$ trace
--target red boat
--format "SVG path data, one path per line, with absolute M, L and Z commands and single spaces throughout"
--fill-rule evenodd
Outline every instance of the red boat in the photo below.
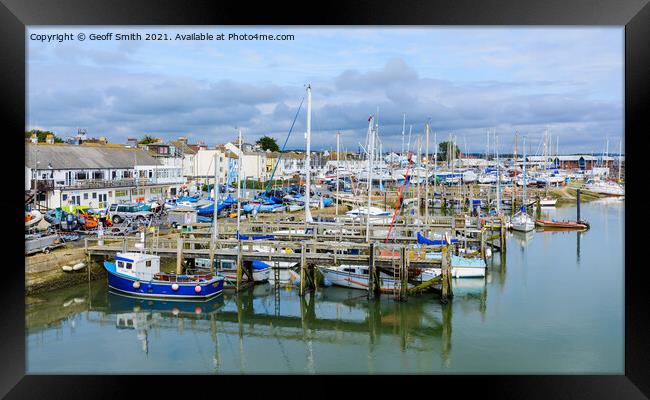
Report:
M 589 229 L 589 224 L 583 221 L 578 222 L 576 221 L 562 221 L 540 220 L 535 220 L 536 226 L 545 228 L 550 229 L 564 229 L 568 230 L 569 229 L 582 230 Z

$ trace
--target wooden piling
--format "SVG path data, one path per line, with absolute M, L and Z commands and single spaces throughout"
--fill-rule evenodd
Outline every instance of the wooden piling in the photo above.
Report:
M 306 256 L 305 251 L 306 253 L 306 248 L 304 243 L 305 242 L 301 243 L 301 255 L 300 276 L 300 296 L 303 296 L 305 291 L 304 288 L 306 275 L 305 277 Z
M 177 237 L 177 251 L 176 270 L 176 274 L 181 276 L 182 272 L 183 248 L 183 239 L 179 237 L 178 239 Z
M 487 263 L 486 251 L 485 234 L 485 228 L 480 229 L 480 254 L 482 259 Z
M 442 263 L 441 267 L 442 283 L 442 291 L 440 301 L 441 303 L 446 304 L 451 296 L 451 273 L 450 269 L 451 259 L 451 255 L 450 250 L 448 245 L 445 245 L 442 249 Z
M 374 290 L 375 277 L 374 276 L 375 272 L 374 253 L 374 243 L 370 242 L 369 245 L 369 259 L 368 266 L 369 264 L 368 279 L 367 295 L 368 299 L 373 298 Z
M 242 277 L 243 266 L 242 249 L 242 245 L 241 238 L 238 242 L 237 266 L 237 273 L 236 290 L 238 293 L 241 289 Z

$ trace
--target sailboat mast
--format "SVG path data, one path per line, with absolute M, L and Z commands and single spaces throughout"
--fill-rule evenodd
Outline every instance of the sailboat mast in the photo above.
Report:
M 306 166 L 305 199 L 305 223 L 307 224 L 314 221 L 313 220 L 310 209 L 310 175 L 311 161 L 310 157 L 311 139 L 311 88 L 309 84 L 307 87 L 307 121 L 306 144 L 306 155 L 305 162 Z
M 241 204 L 241 168 L 242 162 L 241 158 L 242 152 L 242 140 L 241 129 L 239 129 L 238 134 L 239 154 L 240 154 L 238 162 L 238 169 L 237 204 L 237 235 L 239 238 L 240 230 L 240 226 Z
M 501 181 L 500 174 L 499 152 L 498 149 L 498 137 L 495 132 L 495 150 L 496 154 L 497 172 L 497 194 L 496 192 L 497 198 L 496 196 L 497 204 L 497 214 L 500 214 L 501 198 L 500 179 Z
M 339 179 L 340 159 L 340 132 L 337 132 L 337 159 L 336 180 L 336 193 L 335 210 L 335 214 L 337 218 L 338 216 L 338 212 L 339 206 L 338 208 L 339 198 L 339 189 L 340 183 Z
M 523 198 L 522 196 L 523 208 L 524 212 L 526 212 L 526 191 L 527 185 L 526 164 L 526 154 L 525 139 L 525 135 L 523 138 Z
M 369 228 L 371 200 L 372 184 L 372 161 L 374 154 L 374 144 L 372 143 L 374 134 L 372 134 L 373 124 L 373 116 L 370 116 L 369 120 L 368 133 L 371 143 L 369 143 L 369 148 L 370 152 L 368 155 L 368 161 L 367 184 L 368 196 L 367 200 L 366 221 L 366 242 L 370 242 L 370 232 Z
M 403 126 L 401 136 L 402 134 L 402 142 L 400 163 L 400 167 L 401 167 L 403 158 L 404 158 L 404 144 L 405 126 L 405 113 L 403 113 Z
M 429 223 L 428 222 L 428 216 L 429 212 L 428 208 L 429 202 L 429 193 L 428 189 L 429 185 L 429 140 L 429 122 L 427 122 L 426 127 L 426 142 L 425 157 L 426 155 L 425 182 L 425 224 Z
M 620 140 L 619 143 L 619 153 L 618 178 L 618 183 L 622 182 L 621 181 L 621 173 L 622 149 L 622 140 Z

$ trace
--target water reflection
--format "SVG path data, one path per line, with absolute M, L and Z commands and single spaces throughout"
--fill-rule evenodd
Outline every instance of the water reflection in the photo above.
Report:
M 477 311 L 484 315 L 487 291 L 484 279 L 456 279 L 454 283 L 454 301 L 442 307 L 432 294 L 411 297 L 405 302 L 397 302 L 390 294 L 369 301 L 364 292 L 337 287 L 323 288 L 300 298 L 294 289 L 276 288 L 269 284 L 256 286 L 240 293 L 228 292 L 206 302 L 159 300 L 135 298 L 105 290 L 105 282 L 93 282 L 85 295 L 78 293 L 69 295 L 74 305 L 74 298 L 83 299 L 83 307 L 75 310 L 74 315 L 63 315 L 59 318 L 64 324 L 87 309 L 86 322 L 103 327 L 102 333 L 109 336 L 108 327 L 127 333 L 132 330 L 131 342 L 139 342 L 138 349 L 144 358 L 150 358 L 154 348 L 161 352 L 156 343 L 162 332 L 176 332 L 181 348 L 186 333 L 208 335 L 213 345 L 211 372 L 222 372 L 223 362 L 232 363 L 232 359 L 225 361 L 222 357 L 225 339 L 229 353 L 234 348 L 238 358 L 235 371 L 251 372 L 249 363 L 257 362 L 254 349 L 249 347 L 251 338 L 275 339 L 274 345 L 282 355 L 278 361 L 284 364 L 278 371 L 319 373 L 317 345 L 333 344 L 351 347 L 367 341 L 368 372 L 387 369 L 381 360 L 389 343 L 397 343 L 400 353 L 424 352 L 440 355 L 441 369 L 449 366 L 451 361 L 453 312 L 456 307 L 462 312 Z M 285 347 L 295 340 L 303 343 L 305 357 L 300 363 L 303 367 L 296 367 L 295 355 Z M 41 320 L 38 328 L 32 324 L 32 333 L 43 326 Z

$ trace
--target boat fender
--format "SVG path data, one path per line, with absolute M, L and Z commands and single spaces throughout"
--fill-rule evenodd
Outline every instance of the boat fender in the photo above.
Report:
M 77 271 L 82 269 L 86 266 L 85 265 L 82 261 L 82 263 L 78 263 L 76 264 L 72 267 L 74 271 Z
M 177 316 L 179 313 L 179 309 L 176 307 L 175 306 L 172 310 L 172 314 L 175 316 Z
M 200 306 L 196 306 L 194 312 L 195 310 L 195 314 L 201 314 L 202 310 Z
M 179 285 L 175 283 L 173 284 L 172 284 L 171 288 L 173 289 L 171 290 L 177 291 L 179 289 Z
M 71 272 L 73 270 L 71 266 L 62 266 L 62 270 L 65 272 Z
M 139 289 L 141 284 L 140 283 L 139 281 L 135 281 L 134 283 L 133 281 L 133 288 L 138 289 Z
M 195 289 L 194 289 L 196 293 L 200 293 L 202 289 L 200 285 L 195 286 Z

